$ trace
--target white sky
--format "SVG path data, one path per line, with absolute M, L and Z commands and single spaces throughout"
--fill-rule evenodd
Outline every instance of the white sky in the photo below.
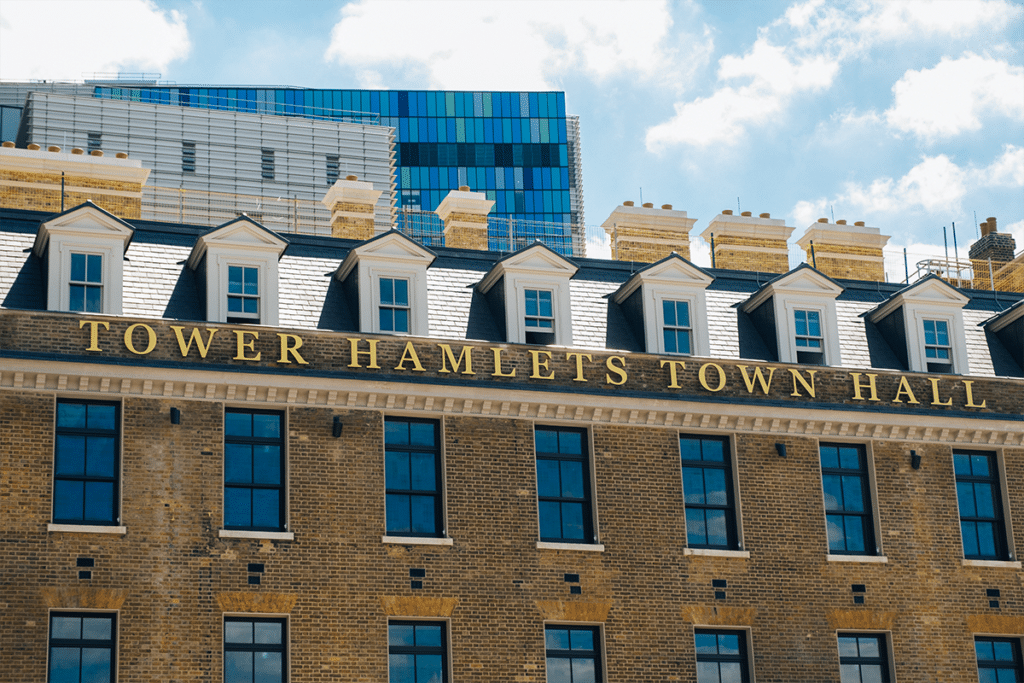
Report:
M 723 208 L 766 211 L 796 227 L 794 241 L 818 216 L 862 220 L 891 236 L 891 250 L 909 249 L 911 261 L 943 252 L 942 229 L 955 223 L 962 254 L 976 237 L 974 217 L 998 216 L 1000 232 L 1011 232 L 1024 249 L 1024 6 L 1004 0 L 746 2 L 572 0 L 484 2 L 414 0 L 319 2 L 196 0 L 0 0 L 0 79 L 81 79 L 95 73 L 154 71 L 177 83 L 224 83 L 346 88 L 565 90 L 569 113 L 581 117 L 586 223 L 597 226 L 624 199 L 669 203 L 697 218 L 694 236 Z

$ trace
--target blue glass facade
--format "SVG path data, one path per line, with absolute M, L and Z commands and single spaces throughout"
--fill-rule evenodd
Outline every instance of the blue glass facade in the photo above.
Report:
M 203 108 L 381 124 L 396 128 L 396 180 L 399 207 L 433 212 L 449 191 L 465 184 L 495 201 L 493 216 L 563 224 L 567 236 L 572 219 L 570 182 L 575 182 L 568 142 L 564 92 L 475 92 L 332 90 L 289 88 L 211 88 L 152 86 L 113 87 L 96 85 L 94 95 L 103 98 Z

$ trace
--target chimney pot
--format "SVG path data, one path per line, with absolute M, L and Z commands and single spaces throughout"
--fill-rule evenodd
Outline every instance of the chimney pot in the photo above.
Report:
M 48 147 L 48 151 L 56 153 L 61 151 L 61 147 L 54 145 L 52 145 Z
M 660 207 L 664 210 L 670 210 L 672 209 L 672 205 L 670 204 L 664 204 Z
M 72 148 L 71 153 L 74 155 L 80 155 L 84 154 L 84 150 L 81 148 L 74 147 L 76 148 Z
M 39 145 L 35 143 L 29 143 L 26 148 L 31 151 L 37 151 L 41 149 L 40 145 Z
M 863 221 L 857 221 L 853 224 L 856 226 L 863 227 L 865 227 L 865 222 Z
M 770 213 L 766 212 L 762 213 L 760 213 L 759 216 L 761 218 L 766 218 L 764 219 L 770 218 Z
M 92 156 L 97 157 L 102 157 L 104 154 L 103 150 L 95 149 L 90 152 L 91 157 Z
M 847 221 L 844 219 L 839 219 L 841 220 L 837 220 L 836 223 L 838 225 L 847 225 Z
M 358 180 L 358 176 L 353 174 L 350 174 L 345 177 L 345 180 L 350 181 L 356 181 Z
M 821 218 L 817 219 L 818 224 L 819 223 L 825 223 L 827 224 L 829 222 L 827 218 Z
M 748 211 L 745 211 L 741 213 L 741 216 L 747 217 L 751 217 L 752 216 L 752 212 Z
M 126 159 L 128 158 L 128 154 L 124 152 L 120 152 L 116 153 L 115 157 L 119 159 Z
M 727 210 L 723 210 L 722 213 L 724 215 L 733 215 L 733 211 L 730 209 L 725 209 Z
M 467 185 L 460 185 L 458 188 L 459 191 L 464 192 L 469 192 L 471 188 Z
M 624 201 L 623 204 L 623 206 L 633 207 L 635 205 L 633 201 Z
M 988 217 L 987 221 L 989 228 L 989 233 L 997 233 L 997 221 L 996 217 Z
M 988 222 L 981 222 L 979 225 L 980 232 L 982 237 L 988 236 L 989 232 Z
M 653 208 L 653 203 L 649 202 L 647 203 L 643 203 L 642 206 L 644 208 Z
M 13 148 L 15 147 L 15 143 L 11 141 L 4 141 L 1 145 L 5 148 Z

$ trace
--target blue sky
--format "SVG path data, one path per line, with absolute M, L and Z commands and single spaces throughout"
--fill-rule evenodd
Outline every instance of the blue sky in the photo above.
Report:
M 596 226 L 624 199 L 669 203 L 697 218 L 694 236 L 723 208 L 768 212 L 795 227 L 794 240 L 818 217 L 865 221 L 892 236 L 889 250 L 894 256 L 907 246 L 911 260 L 943 253 L 943 227 L 955 223 L 962 254 L 977 235 L 974 218 L 999 217 L 1000 232 L 1011 232 L 1024 249 L 1024 6 L 1003 0 L 745 2 L 584 1 L 452 2 L 367 0 L 298 2 L 182 0 L 40 1 L 0 0 L 0 79 L 81 79 L 95 72 L 146 71 L 178 83 L 234 83 L 349 88 L 565 90 L 569 112 L 581 118 L 586 219 Z M 699 247 L 693 260 L 707 262 Z

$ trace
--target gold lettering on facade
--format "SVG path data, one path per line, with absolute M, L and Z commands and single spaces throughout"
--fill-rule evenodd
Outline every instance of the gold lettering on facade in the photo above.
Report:
M 157 336 L 154 330 L 146 324 L 140 323 L 136 323 L 129 326 L 126 330 L 124 336 L 124 342 L 127 349 L 134 354 L 139 355 L 145 355 L 153 351 L 157 343 Z M 144 351 L 138 351 L 134 345 L 133 335 L 136 329 L 143 328 L 147 335 L 147 345 Z
M 726 386 L 726 373 L 722 367 L 714 363 L 705 363 L 700 368 L 698 372 L 698 379 L 702 387 L 707 390 L 713 392 L 721 391 Z M 709 367 L 714 368 L 718 376 L 718 383 L 716 387 L 712 388 L 709 384 L 707 378 L 707 370 Z
M 916 398 L 905 376 L 900 376 L 900 380 L 896 395 L 892 402 L 895 403 L 902 403 L 901 395 L 906 394 L 908 398 L 907 403 L 910 404 L 919 404 L 919 402 Z
M 258 333 L 246 330 L 233 330 L 236 337 L 236 355 L 233 360 L 254 361 L 259 361 L 261 358 L 261 352 L 256 352 L 256 356 L 249 357 L 244 354 L 246 350 L 254 353 L 254 346 L 255 342 L 258 338 Z M 252 335 L 254 339 L 247 341 L 245 340 L 246 335 Z
M 971 408 L 985 408 L 988 400 L 983 400 L 980 405 L 974 403 L 973 392 L 973 380 L 962 380 L 964 384 L 967 398 L 966 407 Z
M 532 365 L 533 371 L 529 378 L 538 379 L 542 379 L 549 380 L 554 378 L 554 372 L 550 371 L 549 364 L 551 357 L 551 353 L 547 351 L 543 351 L 532 349 L 528 351 L 532 357 Z M 542 369 L 551 373 L 549 375 L 543 376 L 539 373 Z M 542 353 L 547 357 L 543 360 L 539 359 Z
M 741 372 L 744 383 L 749 394 L 754 392 L 755 380 L 760 386 L 763 393 L 768 396 L 775 368 L 769 368 L 769 374 L 766 382 L 761 367 L 755 367 L 753 373 L 754 377 L 749 377 L 747 371 L 748 366 L 742 365 L 737 365 Z
M 933 399 L 931 405 L 944 406 L 948 406 L 952 405 L 952 397 L 943 403 L 940 398 L 938 384 L 940 380 L 939 378 L 928 377 L 932 387 L 932 395 Z
M 851 372 L 850 375 L 853 381 L 854 395 L 852 400 L 865 400 L 861 393 L 862 389 L 869 388 L 870 392 L 870 396 L 869 401 L 879 401 L 877 394 L 876 379 L 878 375 L 870 373 L 866 374 L 868 381 L 868 385 L 860 384 L 860 378 L 862 373 Z
M 613 379 L 611 375 L 607 374 L 605 379 L 607 384 L 616 385 L 623 385 L 627 381 L 628 377 L 625 367 L 626 362 L 624 356 L 609 356 L 606 360 L 606 366 L 608 370 L 616 375 L 618 379 Z M 618 361 L 618 366 L 614 361 Z
M 299 354 L 298 349 L 302 347 L 303 341 L 299 336 L 294 334 L 278 333 L 280 340 L 280 357 L 278 363 L 289 363 L 293 362 L 287 359 L 290 354 L 294 359 L 296 363 L 303 365 L 310 364 Z M 289 345 L 289 341 L 295 342 Z
M 412 370 L 418 372 L 425 372 L 412 342 L 406 342 L 405 348 L 398 364 L 394 369 L 397 370 L 408 370 L 404 365 L 408 362 L 414 363 Z
M 362 367 L 359 363 L 359 356 L 364 355 L 369 356 L 369 363 L 366 368 L 373 369 L 381 369 L 377 362 L 377 352 L 376 354 L 378 340 L 373 339 L 367 340 L 370 348 L 369 351 L 360 351 L 358 347 L 359 343 L 363 339 L 357 338 L 346 338 L 350 343 L 350 349 L 351 351 L 349 368 L 358 368 Z
M 198 328 L 192 328 L 188 342 L 185 341 L 183 334 L 184 327 L 171 325 L 171 329 L 174 331 L 182 357 L 186 357 L 190 351 L 192 343 L 195 342 L 201 358 L 205 359 L 212 344 L 212 339 L 219 328 L 208 328 L 209 335 L 204 345 L 201 332 Z
M 592 363 L 592 354 L 585 354 L 577 352 L 570 352 L 566 354 L 567 361 L 575 359 L 576 371 L 576 375 L 573 380 L 577 382 L 587 382 L 583 375 L 583 359 L 585 358 Z
M 510 373 L 503 372 L 501 355 L 504 350 L 499 347 L 491 347 L 494 359 L 494 371 L 492 374 L 493 377 L 516 377 L 516 369 L 512 368 Z
M 685 369 L 685 361 L 679 360 L 660 360 L 660 367 L 663 368 L 667 366 L 669 367 L 670 381 L 667 388 L 682 388 L 678 383 L 678 375 L 677 373 L 679 369 Z
M 815 375 L 817 371 L 813 370 L 806 370 L 810 377 L 810 382 L 808 383 L 800 372 L 792 368 L 788 368 L 793 378 L 793 392 L 789 396 L 798 397 L 802 396 L 799 389 L 798 382 L 811 398 L 815 398 Z
M 99 351 L 103 350 L 98 347 L 98 328 L 101 324 L 104 328 L 104 329 L 109 331 L 109 323 L 104 321 L 86 320 L 80 320 L 80 324 L 79 329 L 81 329 L 86 325 L 90 325 L 90 344 L 86 350 L 89 351 Z
M 457 361 L 449 344 L 437 344 L 442 351 L 442 368 L 437 372 L 442 373 L 459 372 L 460 367 L 465 359 L 465 370 L 460 374 L 470 375 L 474 375 L 472 368 L 472 352 L 475 347 L 471 346 L 463 346 Z M 450 361 L 452 368 L 450 371 L 447 366 Z

